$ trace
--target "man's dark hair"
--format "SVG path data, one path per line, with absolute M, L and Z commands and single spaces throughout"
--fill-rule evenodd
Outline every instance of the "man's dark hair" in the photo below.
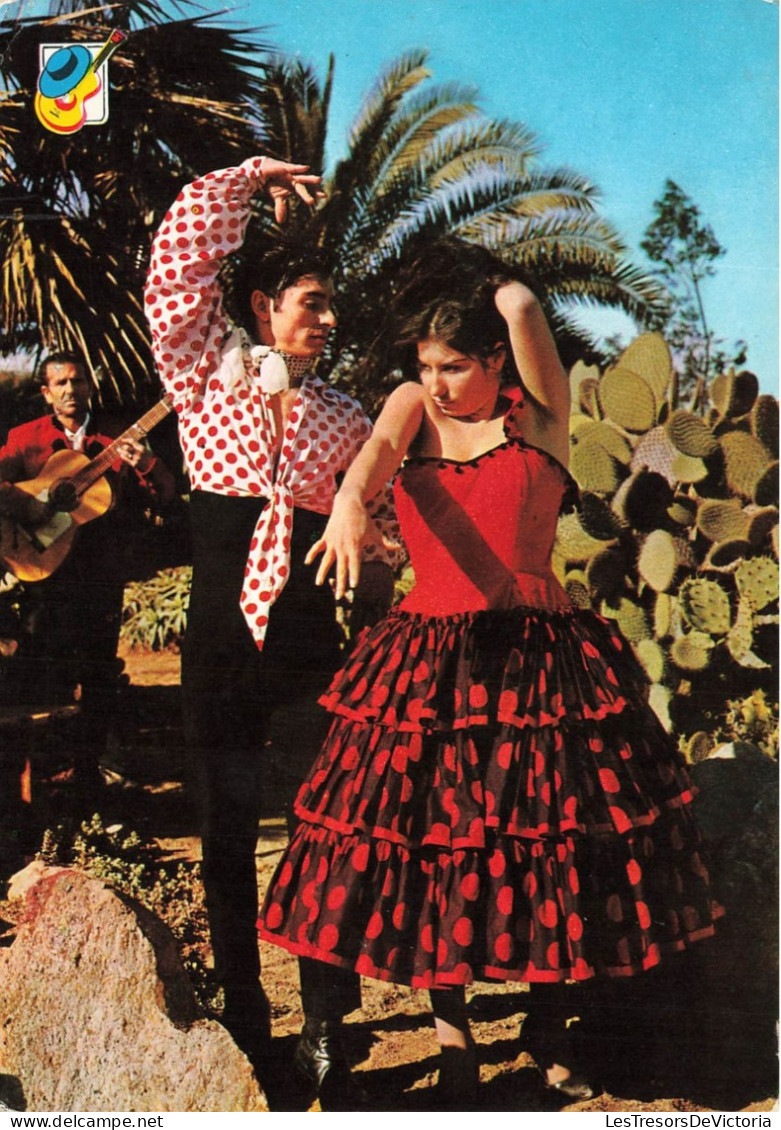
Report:
M 261 252 L 250 251 L 237 271 L 234 284 L 235 306 L 237 315 L 245 329 L 254 333 L 256 321 L 251 305 L 251 295 L 258 290 L 273 299 L 278 298 L 286 289 L 305 277 L 314 276 L 325 280 L 331 278 L 332 266 L 327 256 L 317 246 L 285 240 Z
M 48 386 L 48 366 L 52 364 L 70 364 L 80 368 L 85 376 L 89 377 L 89 370 L 83 356 L 76 352 L 61 350 L 50 354 L 38 365 L 36 376 L 36 381 L 42 388 Z

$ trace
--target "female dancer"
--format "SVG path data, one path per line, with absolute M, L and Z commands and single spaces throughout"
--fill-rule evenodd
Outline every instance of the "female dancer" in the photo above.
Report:
M 335 716 L 327 742 L 297 798 L 298 828 L 271 882 L 259 924 L 263 939 L 364 975 L 429 989 L 440 1043 L 440 1098 L 464 1105 L 475 1093 L 479 1071 L 465 1012 L 463 985 L 479 979 L 529 982 L 549 1005 L 556 987 L 566 980 L 634 976 L 713 931 L 708 883 L 690 810 L 691 788 L 682 760 L 646 703 L 646 678 L 614 623 L 570 605 L 549 564 L 558 514 L 577 494 L 567 471 L 569 387 L 541 307 L 531 291 L 482 250 L 450 241 L 425 249 L 403 280 L 395 309 L 404 319 L 400 341 L 419 380 L 402 384 L 390 395 L 371 437 L 345 477 L 324 535 L 309 555 L 323 554 L 318 580 L 335 566 L 337 595 L 357 582 L 361 545 L 369 531 L 365 505 L 393 474 L 398 514 L 415 573 L 415 587 L 396 610 L 360 637 L 356 649 L 321 701 Z M 577 1100 L 594 1093 L 570 1062 L 563 1016 L 553 1003 L 534 1021 L 531 1050 L 546 1084 Z

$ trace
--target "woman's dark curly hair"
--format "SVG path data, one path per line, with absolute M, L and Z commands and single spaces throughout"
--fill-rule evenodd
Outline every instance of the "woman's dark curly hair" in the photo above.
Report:
M 431 337 L 465 355 L 484 360 L 501 344 L 507 348 L 505 380 L 517 382 L 519 378 L 512 359 L 507 323 L 496 308 L 494 293 L 503 284 L 522 277 L 519 271 L 503 262 L 482 247 L 452 237 L 420 244 L 401 272 L 391 310 L 395 348 L 395 361 L 407 378 L 416 376 L 417 344 Z

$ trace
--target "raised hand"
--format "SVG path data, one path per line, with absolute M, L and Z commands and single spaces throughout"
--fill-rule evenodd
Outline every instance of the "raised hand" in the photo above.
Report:
M 324 198 L 326 194 L 319 189 L 323 178 L 309 173 L 309 166 L 288 163 L 271 158 L 264 158 L 262 169 L 263 183 L 274 203 L 275 221 L 280 224 L 284 223 L 287 217 L 289 198 L 294 194 L 310 207 L 314 206 L 318 199 Z

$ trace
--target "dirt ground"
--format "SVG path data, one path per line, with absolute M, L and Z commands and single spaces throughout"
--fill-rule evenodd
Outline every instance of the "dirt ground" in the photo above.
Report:
M 681 988 L 687 976 L 685 967 L 671 977 L 643 978 L 644 985 L 617 992 L 599 1020 L 594 1020 L 588 993 L 573 997 L 573 1013 L 589 1013 L 573 1025 L 590 1078 L 599 1079 L 605 1090 L 591 1101 L 569 1105 L 544 1087 L 520 1040 L 526 986 L 479 984 L 469 989 L 470 1013 L 481 1062 L 480 1109 L 498 1111 L 756 1111 L 776 1110 L 775 1034 L 738 1022 L 733 1033 L 729 1011 L 702 1016 L 680 1012 Z M 186 763 L 179 725 L 179 657 L 175 653 L 122 652 L 130 680 L 121 717 L 116 720 L 115 760 L 119 778 L 107 789 L 103 823 L 122 822 L 159 845 L 170 858 L 199 858 L 193 799 L 185 783 Z M 422 1111 L 435 1109 L 432 1091 L 437 1071 L 437 1047 L 427 1008 L 427 994 L 401 987 L 363 980 L 363 1008 L 346 1019 L 347 1050 L 375 1111 Z M 280 949 L 263 944 L 264 985 L 272 1001 L 274 1038 L 283 1077 L 301 1021 L 296 960 Z M 285 841 L 284 821 L 273 809 L 264 814 L 257 859 L 262 893 Z M 290 1086 L 286 1109 L 309 1109 Z

